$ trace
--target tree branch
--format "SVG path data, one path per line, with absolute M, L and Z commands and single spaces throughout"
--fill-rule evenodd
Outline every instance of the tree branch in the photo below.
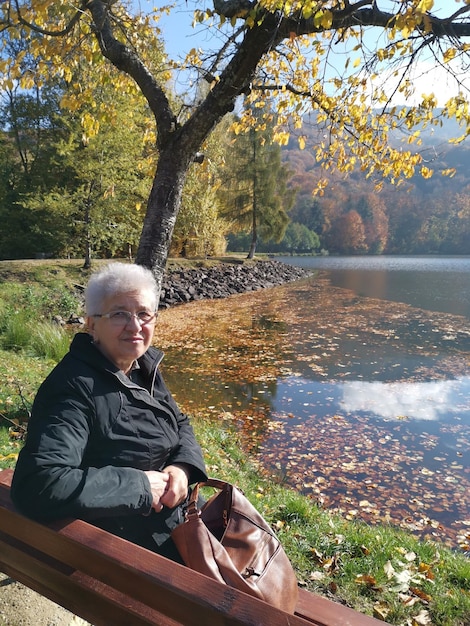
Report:
M 375 26 L 389 29 L 394 27 L 399 14 L 380 10 L 376 0 L 359 0 L 354 3 L 345 2 L 345 8 L 339 9 L 330 9 L 333 19 L 330 27 L 326 28 L 320 24 L 315 24 L 315 15 L 306 19 L 301 17 L 302 14 L 286 16 L 279 12 L 277 13 L 279 34 L 282 39 L 288 37 L 292 32 L 300 36 L 322 32 L 326 30 L 335 30 L 348 28 L 356 26 Z M 455 22 L 455 18 L 470 10 L 470 7 L 463 7 L 448 18 L 438 18 L 429 13 L 426 14 L 428 32 L 438 37 L 465 37 L 470 36 L 470 22 Z M 214 9 L 216 13 L 230 19 L 236 17 L 244 18 L 253 7 L 255 5 L 247 0 L 213 0 Z M 417 30 L 424 31 L 424 23 L 417 23 Z
M 89 0 L 86 5 L 92 17 L 94 32 L 103 55 L 118 69 L 130 76 L 138 85 L 147 101 L 156 121 L 158 129 L 157 141 L 160 148 L 167 140 L 169 135 L 174 129 L 174 114 L 171 108 L 170 103 L 161 85 L 157 82 L 143 62 L 133 50 L 115 38 L 109 16 L 108 3 L 104 0 Z
M 53 31 L 41 28 L 35 24 L 28 21 L 22 16 L 21 9 L 18 0 L 14 0 L 14 4 L 16 16 L 19 23 L 37 33 L 53 37 L 61 37 L 70 33 L 78 22 L 82 16 L 83 12 L 81 9 L 77 10 L 65 28 L 61 30 Z
M 247 14 L 254 7 L 256 3 L 248 0 L 214 0 L 213 5 L 216 13 L 230 19 L 234 17 L 241 17 Z

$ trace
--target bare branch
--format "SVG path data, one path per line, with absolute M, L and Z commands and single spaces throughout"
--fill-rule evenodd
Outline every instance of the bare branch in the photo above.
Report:
M 470 6 L 466 5 L 468 6 L 464 6 L 459 9 L 446 20 L 444 21 L 452 22 L 458 17 L 463 14 L 466 13 L 470 12 Z
M 242 34 L 246 27 L 241 26 L 230 36 L 218 52 L 215 57 L 208 71 L 208 76 L 213 76 L 216 71 L 219 64 L 231 44 L 235 43 L 236 39 Z M 207 82 L 212 82 L 216 78 L 213 77 L 213 79 Z

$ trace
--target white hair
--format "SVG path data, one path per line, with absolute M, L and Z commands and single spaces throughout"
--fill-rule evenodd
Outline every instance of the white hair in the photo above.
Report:
M 119 294 L 140 291 L 149 291 L 155 299 L 152 303 L 152 307 L 156 310 L 158 302 L 158 289 L 156 281 L 151 271 L 141 265 L 114 262 L 97 271 L 91 275 L 85 290 L 85 307 L 87 316 L 91 316 L 99 313 L 103 302 L 108 297 Z

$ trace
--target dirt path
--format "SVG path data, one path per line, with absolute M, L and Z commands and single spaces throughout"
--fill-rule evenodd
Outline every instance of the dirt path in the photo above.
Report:
M 89 626 L 88 623 L 61 607 L 11 579 L 0 572 L 0 626 Z

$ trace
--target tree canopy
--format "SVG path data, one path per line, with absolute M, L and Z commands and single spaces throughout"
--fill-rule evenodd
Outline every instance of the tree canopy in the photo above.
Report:
M 97 107 L 92 94 L 76 78 L 76 67 L 83 63 L 102 65 L 98 80 L 110 81 L 107 61 L 122 73 L 112 79 L 116 89 L 132 98 L 141 93 L 154 117 L 158 162 L 150 194 L 136 261 L 152 268 L 157 278 L 162 278 L 187 172 L 213 128 L 236 104 L 242 93 L 254 107 L 262 108 L 266 93 L 276 98 L 276 112 L 265 111 L 275 125 L 278 142 L 285 143 L 292 132 L 297 134 L 300 147 L 306 147 L 301 127 L 310 113 L 315 124 L 325 129 L 321 143 L 309 147 L 327 167 L 331 162 L 344 171 L 359 167 L 371 176 L 378 174 L 392 180 L 412 176 L 418 169 L 424 177 L 432 175 L 432 167 L 414 147 L 423 128 L 440 122 L 435 113 L 437 94 L 421 93 L 413 106 L 395 107 L 393 95 L 400 94 L 409 99 L 414 89 L 413 71 L 425 53 L 431 58 L 433 67 L 443 67 L 455 77 L 456 91 L 443 106 L 440 116 L 456 118 L 462 126 L 459 141 L 470 132 L 470 118 L 465 83 L 459 70 L 468 64 L 470 25 L 470 5 L 467 0 L 458 0 L 437 11 L 433 0 L 282 0 L 214 0 L 196 8 L 195 24 L 209 23 L 220 44 L 207 55 L 191 49 L 185 61 L 197 70 L 198 80 L 210 86 L 189 108 L 174 101 L 169 80 L 173 62 L 164 69 L 155 62 L 155 50 L 162 50 L 154 12 L 134 14 L 132 4 L 115 0 L 83 0 L 75 4 L 67 0 L 5 0 L 0 7 L 0 26 L 3 44 L 0 68 L 3 89 L 31 89 L 55 73 L 68 84 L 67 103 L 69 107 L 87 107 L 87 114 L 82 116 L 83 135 L 97 133 L 110 111 Z M 348 52 L 343 68 L 333 68 L 332 57 L 342 46 Z M 390 141 L 389 132 L 404 131 L 406 144 Z M 14 41 L 27 41 L 28 49 L 14 52 Z M 387 33 L 381 40 L 368 38 L 370 31 Z M 240 120 L 239 133 L 249 126 L 249 118 Z M 27 61 L 31 56 L 37 59 L 34 72 Z M 391 82 L 395 85 L 391 94 L 388 88 Z

